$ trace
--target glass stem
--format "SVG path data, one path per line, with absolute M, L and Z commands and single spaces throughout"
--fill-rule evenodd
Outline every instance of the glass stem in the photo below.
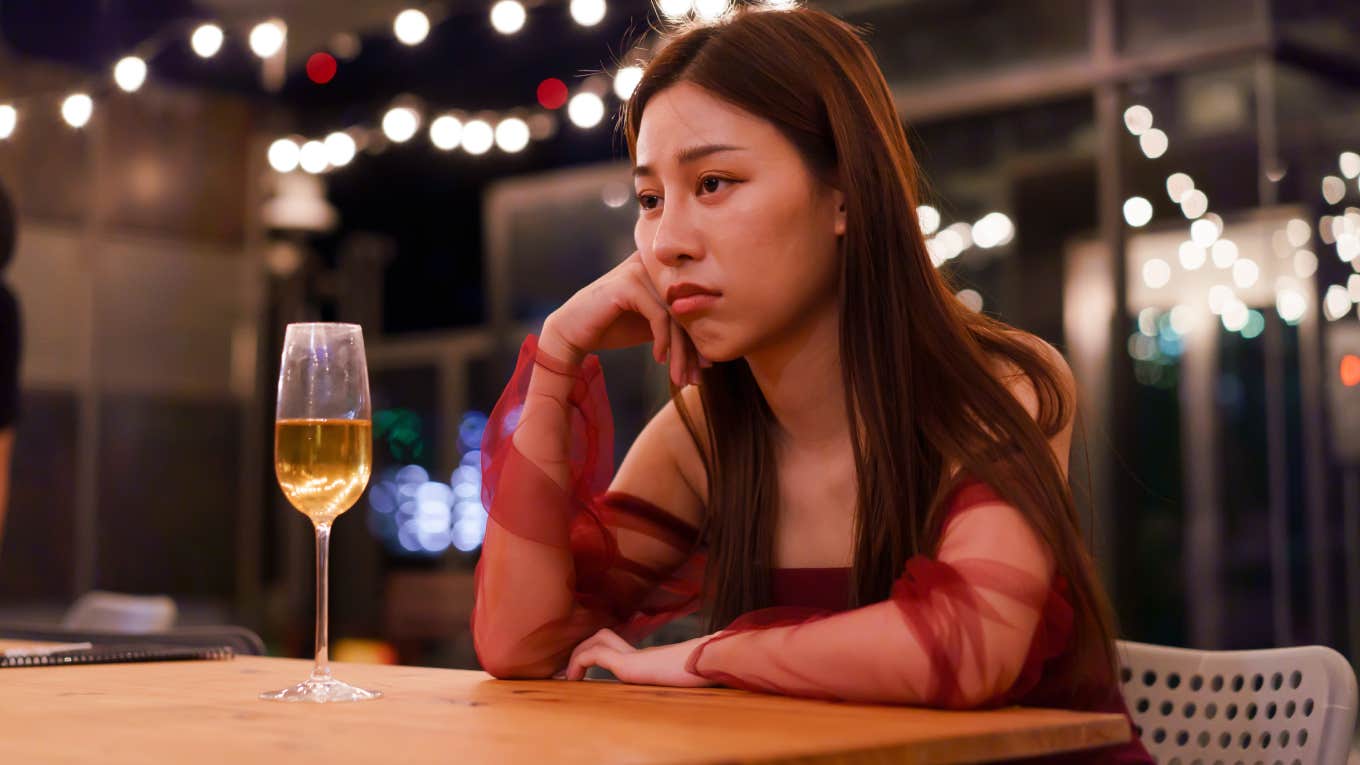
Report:
M 331 528 L 329 523 L 315 525 L 316 537 L 316 593 L 315 664 L 311 676 L 312 681 L 331 681 L 331 672 L 328 660 L 328 563 L 330 534 Z

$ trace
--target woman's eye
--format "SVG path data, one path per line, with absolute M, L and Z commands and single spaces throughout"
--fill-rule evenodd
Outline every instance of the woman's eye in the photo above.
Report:
M 644 210 L 651 210 L 656 208 L 660 203 L 660 197 L 654 194 L 641 194 L 637 197 L 640 208 Z
M 700 184 L 702 190 L 706 193 L 716 193 L 719 189 L 724 180 L 715 176 L 708 176 L 701 179 Z

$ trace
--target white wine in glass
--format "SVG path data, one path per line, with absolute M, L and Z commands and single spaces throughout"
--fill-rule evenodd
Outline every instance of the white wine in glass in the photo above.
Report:
M 310 678 L 295 686 L 261 694 L 264 700 L 323 702 L 355 701 L 379 698 L 382 693 L 357 688 L 333 678 L 328 661 L 328 565 L 331 524 L 360 498 L 370 478 L 372 458 L 371 412 L 365 355 L 361 327 L 349 324 L 316 323 L 287 325 L 280 372 L 275 432 L 275 467 L 280 486 L 292 506 L 311 519 L 316 533 L 317 586 L 315 664 Z

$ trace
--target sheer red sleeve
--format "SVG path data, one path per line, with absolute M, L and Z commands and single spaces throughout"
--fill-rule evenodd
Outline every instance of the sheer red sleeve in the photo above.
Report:
M 949 708 L 968 708 L 1006 703 L 1034 684 L 1041 661 L 1063 651 L 1071 626 L 1071 612 L 1061 613 L 1062 600 L 1049 598 L 1055 580 L 1051 554 L 1018 512 L 984 485 L 972 482 L 953 496 L 936 556 L 919 555 L 908 561 L 888 600 L 836 614 L 798 609 L 768 609 L 747 614 L 690 654 L 688 670 L 720 684 L 765 692 L 843 700 L 917 704 Z
M 483 442 L 483 502 L 490 516 L 477 574 L 473 624 L 474 641 L 482 666 L 498 676 L 543 676 L 563 667 L 576 644 L 602 627 L 613 627 L 628 640 L 637 640 L 666 621 L 697 608 L 703 563 L 695 551 L 697 530 L 687 522 L 628 494 L 607 491 L 613 469 L 611 413 L 598 358 L 591 356 L 578 368 L 539 351 L 534 335 L 522 347 L 515 373 L 489 419 Z

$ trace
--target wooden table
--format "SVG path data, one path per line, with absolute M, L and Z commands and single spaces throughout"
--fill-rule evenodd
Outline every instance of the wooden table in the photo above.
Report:
M 1102 746 L 1127 740 L 1130 732 L 1123 716 L 1021 708 L 967 713 L 817 702 L 720 689 L 671 689 L 598 682 L 503 682 L 480 672 L 371 665 L 335 665 L 337 678 L 386 693 L 382 700 L 336 705 L 288 704 L 256 700 L 257 692 L 296 683 L 310 672 L 307 661 L 238 656 L 235 660 L 0 669 L 0 763 L 167 763 L 265 765 L 277 762 L 374 763 L 695 763 L 740 762 L 852 763 L 946 763 L 979 762 Z

